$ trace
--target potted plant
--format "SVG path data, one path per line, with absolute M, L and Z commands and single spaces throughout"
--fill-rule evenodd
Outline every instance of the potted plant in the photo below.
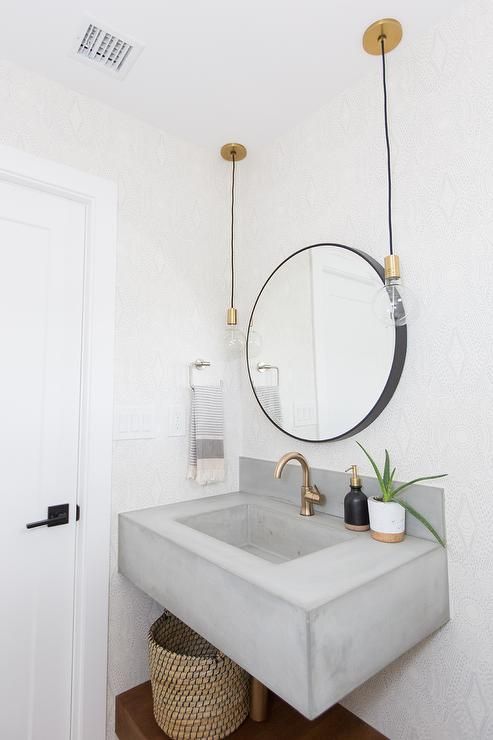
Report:
M 369 460 L 375 472 L 382 493 L 381 497 L 369 497 L 368 502 L 371 534 L 374 539 L 383 542 L 399 542 L 403 540 L 405 535 L 405 517 L 406 511 L 413 516 L 425 526 L 442 546 L 446 544 L 430 523 L 406 501 L 399 498 L 400 494 L 415 483 L 445 477 L 446 474 L 442 474 L 417 478 L 413 480 L 395 487 L 394 480 L 396 468 L 391 469 L 390 456 L 386 449 L 383 472 L 381 472 L 371 456 L 361 444 L 357 443 Z

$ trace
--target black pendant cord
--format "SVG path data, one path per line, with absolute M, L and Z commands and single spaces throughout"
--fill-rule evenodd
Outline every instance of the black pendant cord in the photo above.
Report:
M 234 267 L 234 216 L 235 182 L 235 167 L 236 163 L 234 151 L 232 154 L 232 174 L 231 197 L 231 309 L 234 305 L 235 272 Z
M 390 254 L 393 255 L 393 241 L 392 218 L 392 190 L 391 167 L 391 156 L 389 132 L 388 118 L 387 101 L 386 68 L 385 59 L 384 38 L 383 34 L 380 39 L 381 47 L 382 67 L 383 87 L 385 133 L 387 156 L 387 170 L 388 192 L 388 220 L 389 244 Z

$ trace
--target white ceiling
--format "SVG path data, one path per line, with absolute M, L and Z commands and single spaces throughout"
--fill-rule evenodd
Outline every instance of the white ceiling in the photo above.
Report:
M 173 0 L 17 0 L 2 6 L 1 50 L 2 56 L 186 139 L 217 147 L 229 140 L 238 140 L 250 147 L 267 142 L 325 104 L 337 92 L 368 71 L 369 57 L 361 50 L 361 34 L 370 22 L 386 16 L 398 17 L 404 28 L 404 39 L 396 54 L 457 6 L 460 0 Z M 70 57 L 70 52 L 85 20 L 89 17 L 143 44 L 145 49 L 124 81 L 117 80 Z

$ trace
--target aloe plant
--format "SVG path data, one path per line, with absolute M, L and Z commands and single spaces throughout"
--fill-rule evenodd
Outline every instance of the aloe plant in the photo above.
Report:
M 398 497 L 404 490 L 419 482 L 445 477 L 448 474 L 442 474 L 430 476 L 420 477 L 395 487 L 394 480 L 396 470 L 395 466 L 391 471 L 390 455 L 387 449 L 385 451 L 385 457 L 383 474 L 371 456 L 359 441 L 357 443 L 369 460 L 375 472 L 382 494 L 381 500 L 385 503 L 392 502 L 398 503 L 410 514 L 423 524 L 443 547 L 445 547 L 445 543 L 427 519 L 411 506 L 408 502 L 403 500 Z

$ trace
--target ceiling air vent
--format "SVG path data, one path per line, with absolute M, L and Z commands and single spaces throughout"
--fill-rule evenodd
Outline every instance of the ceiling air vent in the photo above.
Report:
M 85 23 L 82 33 L 78 37 L 75 52 L 76 58 L 94 67 L 121 79 L 124 78 L 142 50 L 142 46 L 130 39 L 112 31 L 99 24 L 90 21 Z

